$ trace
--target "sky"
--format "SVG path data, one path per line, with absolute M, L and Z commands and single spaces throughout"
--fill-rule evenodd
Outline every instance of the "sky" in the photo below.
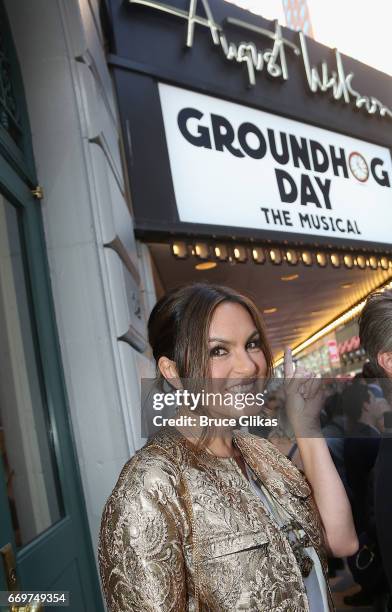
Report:
M 392 4 L 391 0 L 308 0 L 308 7 L 313 28 L 314 38 L 325 45 L 338 48 L 341 52 L 363 62 L 392 76 L 392 43 L 391 38 Z M 282 0 L 227 0 L 261 15 L 268 19 L 278 19 L 280 23 L 285 25 L 285 21 Z

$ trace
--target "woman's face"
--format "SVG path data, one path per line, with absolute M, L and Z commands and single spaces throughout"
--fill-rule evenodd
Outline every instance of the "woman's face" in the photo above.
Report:
M 215 309 L 210 326 L 208 339 L 210 374 L 211 381 L 215 392 L 234 394 L 237 398 L 246 394 L 254 394 L 263 390 L 263 383 L 267 373 L 267 363 L 260 343 L 261 339 L 251 316 L 247 310 L 240 304 L 229 302 L 223 302 Z M 231 416 L 238 414 L 238 410 L 233 406 L 222 406 L 219 411 Z M 260 412 L 260 407 L 246 406 L 240 414 L 254 414 Z

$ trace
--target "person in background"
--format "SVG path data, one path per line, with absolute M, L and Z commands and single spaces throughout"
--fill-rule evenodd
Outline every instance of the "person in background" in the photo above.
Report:
M 368 361 L 363 365 L 362 371 L 362 375 L 363 379 L 366 383 L 373 394 L 376 398 L 380 399 L 384 398 L 384 394 L 377 375 L 378 373 L 376 368 Z
M 323 428 L 322 432 L 325 438 L 336 468 L 346 488 L 347 484 L 346 473 L 344 461 L 344 445 L 345 421 L 342 407 L 341 394 L 336 392 L 326 398 L 324 406 L 324 410 L 326 417 L 326 423 Z
M 359 322 L 359 335 L 362 346 L 365 350 L 382 389 L 390 408 L 392 397 L 392 290 L 381 292 L 375 292 L 368 299 L 361 314 Z M 390 484 L 392 480 L 392 437 L 388 431 L 381 442 L 375 469 L 375 521 L 385 574 L 388 579 L 390 591 L 392 591 L 392 531 L 391 527 L 392 505 L 392 492 Z M 386 412 L 384 418 L 389 430 L 391 425 L 391 413 Z
M 376 600 L 386 589 L 385 575 L 382 569 L 378 545 L 374 514 L 374 469 L 380 445 L 381 435 L 377 426 L 380 416 L 380 404 L 368 387 L 356 380 L 345 389 L 342 396 L 342 406 L 346 419 L 346 430 L 347 436 L 344 441 L 344 461 L 348 487 L 347 491 L 352 505 L 353 517 L 360 544 L 360 550 L 347 561 L 354 579 L 361 587 L 361 591 L 344 598 L 345 603 L 352 606 L 373 604 Z
M 353 516 L 358 534 L 369 529 L 369 511 L 367 506 L 369 495 L 369 480 L 377 458 L 380 443 L 381 435 L 376 425 L 379 419 L 377 400 L 367 386 L 354 382 L 343 391 L 342 405 L 346 419 L 346 437 L 344 447 L 344 460 L 348 485 L 352 494 Z

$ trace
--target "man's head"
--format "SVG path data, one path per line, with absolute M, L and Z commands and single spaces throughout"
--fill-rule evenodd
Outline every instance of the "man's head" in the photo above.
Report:
M 361 314 L 359 322 L 359 333 L 361 344 L 367 353 L 371 364 L 373 365 L 377 376 L 381 378 L 387 377 L 392 379 L 392 290 L 381 292 L 374 292 L 368 299 Z
M 341 402 L 341 406 L 346 417 L 349 429 L 357 423 L 364 423 L 380 429 L 380 421 L 385 411 L 385 405 L 375 398 L 374 394 L 370 390 L 368 386 L 355 381 L 343 391 Z

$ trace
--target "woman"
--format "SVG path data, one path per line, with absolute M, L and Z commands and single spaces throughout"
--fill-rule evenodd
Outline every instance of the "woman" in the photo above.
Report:
M 110 612 L 187 611 L 231 612 L 235 610 L 300 612 L 333 610 L 325 576 L 325 547 L 335 556 L 351 555 L 358 548 L 349 504 L 324 440 L 319 436 L 317 383 L 309 376 L 305 381 L 294 376 L 291 355 L 286 355 L 286 405 L 294 432 L 302 435 L 304 420 L 315 438 L 297 437 L 306 478 L 269 442 L 233 427 L 204 429 L 199 426 L 160 430 L 125 466 L 103 512 L 100 538 L 99 559 L 103 587 Z M 149 319 L 149 338 L 160 377 L 179 389 L 184 381 L 205 380 L 235 395 L 255 386 L 271 374 L 272 358 L 258 310 L 252 301 L 229 288 L 205 284 L 193 284 L 172 291 L 156 304 Z M 234 405 L 208 406 L 204 410 L 214 417 L 239 417 Z M 178 414 L 197 417 L 198 412 L 181 405 Z M 256 414 L 256 407 L 251 405 L 246 414 Z

